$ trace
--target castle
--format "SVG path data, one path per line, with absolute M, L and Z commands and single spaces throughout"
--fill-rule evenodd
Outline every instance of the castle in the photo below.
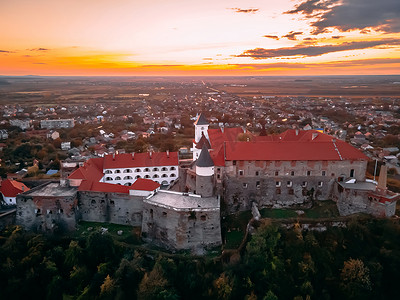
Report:
M 92 158 L 59 183 L 53 182 L 18 195 L 17 200 L 17 223 L 34 230 L 74 229 L 78 220 L 124 224 L 141 227 L 143 240 L 171 249 L 185 249 L 221 245 L 221 213 L 227 214 L 248 210 L 254 205 L 258 207 L 276 207 L 305 206 L 316 200 L 336 199 L 341 214 L 345 215 L 360 212 L 364 212 L 379 216 L 390 216 L 394 214 L 398 194 L 387 192 L 385 177 L 381 175 L 379 185 L 365 178 L 368 157 L 345 142 L 314 130 L 303 131 L 295 129 L 273 136 L 256 136 L 241 128 L 223 128 L 209 129 L 209 124 L 201 113 L 195 123 L 195 137 L 193 143 L 193 160 L 189 167 L 180 166 L 177 152 L 118 154 L 110 155 L 100 158 Z M 221 203 L 225 205 L 222 213 Z

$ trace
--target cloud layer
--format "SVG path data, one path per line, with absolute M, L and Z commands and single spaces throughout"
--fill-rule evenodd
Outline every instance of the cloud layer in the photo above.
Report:
M 307 0 L 297 5 L 293 10 L 285 12 L 288 14 L 301 14 L 307 18 L 312 20 L 311 25 L 314 29 L 314 34 L 326 32 L 328 28 L 335 28 L 340 31 L 359 30 L 361 31 L 370 28 L 379 31 L 390 33 L 400 32 L 400 5 L 399 0 L 381 0 L 377 1 L 361 0 Z
M 349 42 L 336 45 L 313 46 L 309 46 L 299 45 L 292 47 L 287 47 L 274 49 L 256 48 L 251 50 L 247 50 L 242 53 L 237 57 L 250 57 L 254 59 L 261 59 L 281 57 L 300 56 L 317 56 L 332 52 L 363 49 L 379 46 L 400 45 L 400 39 L 383 39 L 381 40 L 371 41 Z

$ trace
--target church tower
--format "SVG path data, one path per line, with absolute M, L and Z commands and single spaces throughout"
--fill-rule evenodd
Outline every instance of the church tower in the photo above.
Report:
M 194 161 L 199 158 L 200 153 L 201 151 L 202 145 L 198 145 L 198 144 L 202 139 L 206 139 L 209 144 L 209 142 L 208 129 L 209 125 L 208 121 L 206 119 L 203 114 L 200 114 L 197 119 L 194 123 L 195 127 L 195 137 L 193 145 L 193 161 Z M 202 144 L 205 142 L 203 140 Z
M 204 197 L 209 197 L 213 196 L 214 184 L 213 180 L 214 172 L 214 163 L 207 149 L 206 145 L 203 145 L 200 155 L 196 162 L 196 193 Z

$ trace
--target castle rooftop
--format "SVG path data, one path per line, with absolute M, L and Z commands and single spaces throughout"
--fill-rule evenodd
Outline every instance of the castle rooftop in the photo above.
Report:
M 50 182 L 36 187 L 20 195 L 36 197 L 38 196 L 43 197 L 73 197 L 75 196 L 77 192 L 77 188 L 73 187 L 61 186 L 59 182 Z
M 214 211 L 220 209 L 220 205 L 219 200 L 215 197 L 210 197 L 204 198 L 198 195 L 192 194 L 175 192 L 171 191 L 166 191 L 160 190 L 153 196 L 151 196 L 144 200 L 144 202 L 153 205 L 176 211 Z

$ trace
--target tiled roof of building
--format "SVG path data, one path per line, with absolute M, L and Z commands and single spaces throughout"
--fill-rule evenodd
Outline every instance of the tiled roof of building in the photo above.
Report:
M 97 182 L 90 180 L 83 180 L 78 189 L 78 191 L 90 191 L 94 192 L 115 193 L 123 193 L 128 194 L 130 190 L 153 191 L 160 187 L 160 184 L 149 179 L 138 178 L 132 186 L 127 186 L 109 183 Z
M 243 129 L 239 127 L 235 127 L 237 128 L 224 128 L 223 132 L 220 128 L 216 129 L 209 129 L 208 132 L 210 142 L 212 149 L 216 149 L 223 145 L 224 141 L 236 141 L 239 134 L 244 133 Z
M 225 150 L 226 160 L 255 160 L 286 161 L 290 160 L 299 161 L 328 161 L 351 160 L 368 160 L 368 157 L 358 150 L 343 141 L 337 140 L 335 142 L 331 141 L 322 141 L 318 142 L 312 141 L 302 141 L 268 142 L 225 142 Z
M 150 179 L 138 178 L 132 185 L 129 189 L 136 190 L 149 191 L 153 191 L 160 187 L 160 184 Z
M 13 180 L 5 179 L 7 180 L 2 181 L 0 189 L 0 192 L 6 197 L 15 197 L 19 194 L 26 191 L 30 190 L 27 186 L 20 182 Z
M 83 180 L 78 189 L 78 191 L 90 191 L 95 192 L 116 193 L 123 193 L 128 194 L 130 189 L 130 187 L 121 185 L 106 183 L 96 181 L 88 180 Z
M 198 117 L 196 121 L 195 120 L 194 125 L 209 125 L 208 121 L 207 120 L 202 113 L 198 116 Z
M 100 157 L 101 158 L 93 158 L 84 163 L 84 165 L 76 170 L 70 174 L 69 179 L 81 179 L 85 180 L 96 181 L 98 182 L 103 176 L 103 162 L 104 158 Z
M 212 148 L 211 155 L 215 165 L 222 166 L 226 160 L 308 160 L 312 161 L 319 160 L 369 160 L 363 153 L 344 141 L 335 139 L 333 137 L 315 130 L 310 130 L 306 131 L 297 129 L 288 130 L 278 135 L 260 136 L 252 136 L 251 142 L 243 142 L 237 141 L 238 136 L 243 132 L 243 128 L 225 128 L 223 132 L 219 129 L 212 129 L 208 130 Z
M 178 152 L 172 152 L 169 153 L 165 152 L 154 152 L 152 153 L 139 153 L 131 154 L 127 153 L 112 155 L 105 155 L 104 159 L 103 169 L 126 168 L 144 167 L 163 166 L 174 166 L 178 165 Z
M 199 156 L 199 157 L 196 162 L 196 166 L 201 167 L 210 167 L 214 166 L 214 163 L 210 155 L 206 146 L 204 144 L 203 147 Z

